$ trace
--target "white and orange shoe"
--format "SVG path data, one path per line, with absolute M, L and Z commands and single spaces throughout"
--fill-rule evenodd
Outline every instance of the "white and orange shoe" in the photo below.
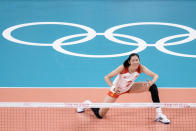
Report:
M 170 120 L 166 117 L 167 116 L 161 113 L 158 113 L 156 116 L 156 120 L 155 121 L 164 123 L 165 124 L 170 124 Z
M 82 113 L 86 111 L 84 110 L 88 109 L 83 107 L 78 107 L 77 110 L 78 113 Z M 91 104 L 92 102 L 88 100 L 87 100 L 82 103 L 86 104 Z

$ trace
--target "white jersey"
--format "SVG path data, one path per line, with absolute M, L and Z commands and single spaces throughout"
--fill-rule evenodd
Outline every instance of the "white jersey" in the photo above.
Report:
M 140 70 L 141 65 L 140 64 L 137 70 L 137 72 L 131 73 L 128 72 L 128 68 L 124 68 L 124 69 L 120 75 L 119 73 L 115 79 L 114 78 L 113 85 L 110 89 L 110 91 L 114 92 L 114 89 L 117 88 L 118 88 L 120 94 L 125 92 L 129 90 L 130 90 L 131 86 L 132 86 L 139 75 L 141 73 Z

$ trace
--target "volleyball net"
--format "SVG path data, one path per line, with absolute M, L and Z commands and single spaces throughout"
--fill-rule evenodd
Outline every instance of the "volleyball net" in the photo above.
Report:
M 0 102 L 0 131 L 196 131 L 196 103 L 160 103 L 156 104 L 152 103 L 94 103 L 90 104 L 76 103 L 49 103 L 27 102 Z M 155 122 L 156 114 L 155 108 L 161 107 L 163 113 L 170 119 L 170 124 L 164 124 L 160 122 Z M 108 113 L 101 119 L 97 119 L 93 113 L 89 108 L 109 108 Z M 81 113 L 77 113 L 76 108 L 86 108 L 85 112 Z

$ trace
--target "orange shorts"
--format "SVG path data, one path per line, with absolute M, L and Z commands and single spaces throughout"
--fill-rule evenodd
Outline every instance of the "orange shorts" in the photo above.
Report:
M 115 98 L 117 98 L 121 95 L 127 93 L 129 93 L 129 91 L 123 92 L 125 93 L 117 94 L 109 90 L 108 94 L 107 92 L 108 96 Z

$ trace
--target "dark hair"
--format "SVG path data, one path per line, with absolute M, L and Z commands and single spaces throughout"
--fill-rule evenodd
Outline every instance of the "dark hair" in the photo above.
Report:
M 140 61 L 139 55 L 137 53 L 133 53 L 131 54 L 130 54 L 128 58 L 124 61 L 123 65 L 125 66 L 123 67 L 129 67 L 130 66 L 129 62 L 130 60 L 133 56 L 137 56 L 139 59 Z

